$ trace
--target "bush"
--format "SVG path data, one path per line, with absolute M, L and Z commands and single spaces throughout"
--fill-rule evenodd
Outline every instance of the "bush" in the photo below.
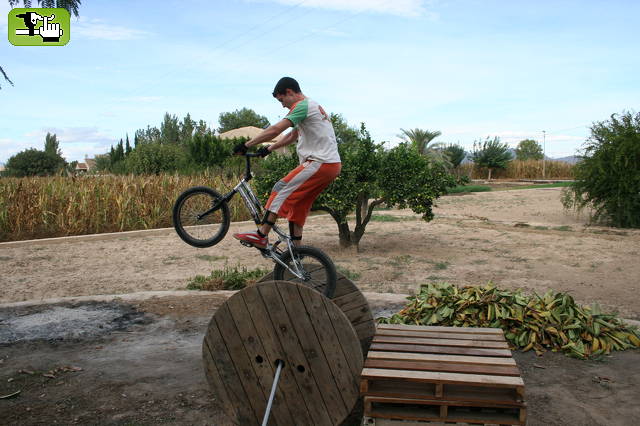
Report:
M 186 155 L 182 147 L 174 144 L 170 144 L 149 143 L 147 144 L 140 144 L 136 149 L 131 152 L 125 161 L 127 165 L 122 167 L 122 171 L 126 171 L 136 174 L 159 174 L 165 172 L 173 172 L 178 170 L 185 166 L 186 160 Z
M 512 159 L 512 156 L 506 143 L 501 143 L 498 137 L 491 139 L 488 136 L 485 141 L 482 142 L 478 141 L 474 142 L 474 149 L 472 155 L 473 161 L 477 166 L 489 169 L 488 170 L 488 180 L 491 180 L 492 171 L 495 169 L 506 169 L 509 163 Z
M 594 209 L 593 221 L 611 224 L 612 226 L 636 228 L 640 227 L 640 113 L 634 115 L 628 111 L 619 116 L 614 113 L 609 121 L 595 123 L 591 128 L 591 135 L 585 145 L 582 160 L 574 168 L 575 182 L 566 192 L 564 203 L 566 208 L 574 207 L 580 210 L 586 206 Z
M 229 290 L 239 290 L 250 284 L 254 283 L 268 273 L 267 269 L 257 268 L 249 270 L 245 267 L 237 266 L 231 267 L 225 266 L 224 270 L 215 270 L 208 276 L 199 275 L 193 278 L 187 285 L 187 290 L 200 290 L 213 291 L 222 289 Z
M 64 165 L 64 161 L 60 156 L 55 153 L 47 152 L 31 148 L 23 151 L 9 158 L 6 165 L 5 175 L 17 177 L 36 176 L 46 176 L 55 174 L 60 169 L 61 165 Z

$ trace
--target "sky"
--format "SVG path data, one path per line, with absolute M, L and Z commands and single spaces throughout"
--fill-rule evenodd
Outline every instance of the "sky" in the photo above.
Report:
M 577 154 L 590 133 L 590 126 L 622 111 L 639 111 L 640 91 L 640 26 L 636 25 L 640 10 L 639 1 L 373 0 L 108 1 L 82 0 L 78 18 L 71 18 L 70 41 L 66 46 L 24 47 L 0 41 L 0 64 L 14 84 L 0 80 L 0 163 L 26 148 L 43 149 L 46 132 L 56 133 L 64 157 L 70 162 L 106 152 L 122 138 L 150 125 L 159 127 L 165 113 L 205 121 L 215 129 L 220 113 L 248 107 L 276 123 L 287 113 L 270 94 L 280 76 L 296 77 L 304 94 L 320 103 L 327 112 L 339 113 L 354 127 L 364 122 L 375 141 L 397 145 L 401 129 L 419 128 L 442 132 L 437 142 L 459 144 L 471 151 L 474 141 L 496 136 L 513 148 L 527 137 L 541 142 L 548 157 L 557 158 Z M 0 0 L 0 32 L 7 32 L 8 0 Z

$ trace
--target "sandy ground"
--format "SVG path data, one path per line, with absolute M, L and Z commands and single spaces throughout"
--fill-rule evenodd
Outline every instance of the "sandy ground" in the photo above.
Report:
M 31 301 L 63 297 L 184 289 L 190 277 L 229 265 L 261 266 L 267 268 L 270 264 L 229 237 L 211 249 L 194 249 L 180 241 L 171 230 L 131 234 L 0 244 L 1 296 L 0 327 L 0 423 L 12 425 L 61 424 L 176 424 L 230 425 L 204 378 L 201 354 L 202 337 L 210 317 L 228 296 L 229 292 L 180 294 L 142 299 L 135 297 L 36 304 Z M 403 305 L 404 294 L 416 291 L 422 282 L 447 281 L 462 284 L 483 284 L 490 280 L 500 286 L 541 292 L 550 289 L 568 291 L 583 303 L 598 302 L 631 318 L 640 318 L 636 295 L 640 270 L 637 260 L 640 249 L 640 232 L 585 226 L 586 219 L 562 211 L 559 189 L 536 189 L 447 197 L 439 201 L 436 220 L 426 224 L 409 211 L 386 210 L 376 213 L 384 218 L 371 222 L 359 250 L 339 250 L 335 224 L 327 217 L 311 217 L 306 235 L 307 243 L 323 247 L 344 271 L 349 271 L 368 299 L 374 315 L 394 313 Z M 614 353 L 598 361 L 578 361 L 553 352 L 537 358 L 533 353 L 513 353 L 525 381 L 529 425 L 634 425 L 640 416 L 637 397 L 640 386 L 640 366 L 638 350 Z M 233 224 L 231 231 L 252 228 L 247 224 Z
M 14 326 L 13 336 L 0 334 L 0 397 L 21 392 L 10 398 L 0 400 L 0 423 L 10 425 L 92 424 L 111 425 L 232 425 L 207 384 L 203 371 L 201 345 L 208 321 L 229 294 L 193 294 L 189 296 L 158 297 L 138 302 L 86 302 L 0 308 L 0 322 L 11 321 Z M 569 425 L 635 425 L 640 414 L 637 398 L 640 381 L 639 351 L 616 352 L 598 361 L 579 361 L 557 353 L 546 353 L 541 358 L 530 352 L 513 354 L 524 380 L 528 426 Z M 401 298 L 387 294 L 367 294 L 373 315 L 402 306 Z M 357 406 L 350 421 L 341 426 L 356 426 L 362 415 Z M 17 338 L 19 333 L 23 339 L 6 345 L 1 342 Z
M 566 213 L 560 202 L 560 189 L 498 191 L 439 199 L 435 219 L 427 224 L 410 211 L 387 210 L 375 213 L 389 221 L 371 221 L 361 242 L 359 251 L 339 248 L 336 223 L 327 215 L 309 218 L 305 234 L 305 243 L 323 248 L 343 271 L 347 271 L 363 291 L 398 293 L 413 293 L 425 282 L 446 281 L 458 284 L 481 285 L 491 281 L 501 287 L 543 292 L 550 289 L 569 292 L 581 303 L 598 302 L 609 310 L 617 310 L 627 318 L 640 319 L 640 310 L 636 296 L 640 286 L 640 231 L 585 226 L 589 218 Z M 239 230 L 253 229 L 252 224 L 232 224 L 229 235 L 219 245 L 206 249 L 193 248 L 182 242 L 172 230 L 24 243 L 0 243 L 1 303 L 69 296 L 128 293 L 139 291 L 185 289 L 188 280 L 198 274 L 205 275 L 226 265 L 271 268 L 272 264 L 252 249 L 241 246 L 230 234 Z

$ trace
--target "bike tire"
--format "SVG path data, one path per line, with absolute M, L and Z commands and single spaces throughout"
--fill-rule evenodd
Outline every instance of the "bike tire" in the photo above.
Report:
M 283 266 L 276 262 L 273 275 L 274 280 L 283 280 L 302 284 L 310 287 L 323 294 L 328 298 L 332 298 L 335 292 L 337 277 L 336 269 L 334 264 L 330 257 L 321 250 L 317 248 L 309 246 L 300 246 L 296 248 L 297 254 L 303 257 L 302 262 L 305 271 L 309 273 L 309 278 L 305 280 L 300 279 L 294 275 Z M 280 258 L 283 262 L 289 266 L 291 265 L 291 254 L 287 251 Z
M 210 188 L 202 186 L 188 188 L 177 199 L 173 207 L 173 219 L 174 227 L 179 237 L 189 245 L 200 248 L 210 247 L 218 243 L 225 237 L 230 225 L 230 212 L 227 203 L 223 202 L 220 208 L 200 220 L 195 216 L 207 210 L 216 202 L 222 198 L 221 194 Z

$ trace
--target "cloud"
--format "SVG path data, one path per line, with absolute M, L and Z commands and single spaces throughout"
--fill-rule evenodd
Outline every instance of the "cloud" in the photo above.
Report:
M 105 133 L 94 126 L 95 127 L 71 127 L 63 128 L 47 127 L 32 131 L 27 133 L 18 140 L 6 138 L 0 139 L 0 162 L 6 162 L 8 158 L 26 149 L 35 148 L 40 150 L 44 149 L 44 141 L 47 133 L 56 134 L 62 152 L 62 156 L 68 161 L 83 161 L 85 156 L 93 157 L 97 154 L 101 154 L 107 152 L 112 144 L 113 146 L 120 140 Z
M 343 11 L 362 12 L 369 12 L 407 17 L 416 17 L 425 15 L 434 19 L 434 14 L 428 12 L 424 6 L 425 0 L 351 0 L 347 1 L 341 0 L 308 0 L 301 2 L 298 0 L 273 0 L 274 2 L 287 5 L 299 5 L 303 7 L 309 7 Z
M 77 22 L 71 22 L 71 30 L 74 37 L 78 36 L 82 38 L 97 39 L 116 41 L 136 39 L 144 38 L 150 36 L 152 33 L 146 31 L 109 24 L 100 19 L 90 19 L 81 17 Z

